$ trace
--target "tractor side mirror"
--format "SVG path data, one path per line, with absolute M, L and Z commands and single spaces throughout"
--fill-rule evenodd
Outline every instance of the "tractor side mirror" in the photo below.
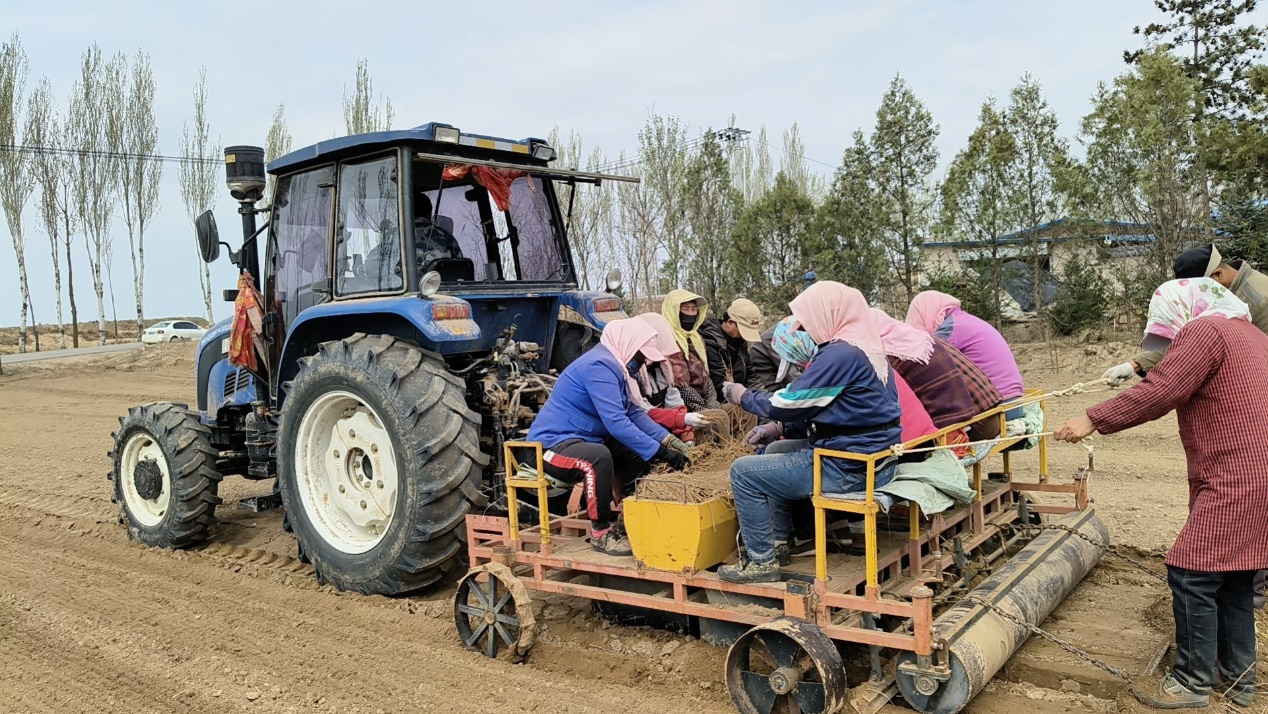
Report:
M 623 277 L 619 268 L 613 268 L 606 277 L 606 287 L 609 292 L 615 292 L 621 289 L 623 282 Z
M 213 212 L 209 210 L 196 217 L 195 224 L 197 238 L 200 255 L 206 263 L 213 263 L 220 255 L 220 243 Z

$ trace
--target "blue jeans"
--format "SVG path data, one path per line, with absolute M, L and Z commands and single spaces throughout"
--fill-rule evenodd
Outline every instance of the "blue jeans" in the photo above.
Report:
M 777 534 L 786 538 L 789 530 L 790 503 L 810 498 L 813 490 L 813 452 L 807 445 L 800 450 L 743 457 L 733 463 L 730 473 L 732 489 L 744 543 L 750 559 L 756 563 L 763 564 L 775 560 L 775 544 Z M 863 491 L 866 487 L 865 474 L 843 471 L 825 460 L 822 476 L 824 493 L 846 493 Z M 875 483 L 878 487 L 889 481 L 896 467 L 892 463 L 876 471 Z M 779 449 L 796 448 L 792 443 Z
M 1217 672 L 1225 687 L 1237 691 L 1253 691 L 1256 674 L 1256 640 L 1254 610 L 1253 609 L 1255 571 L 1205 572 L 1168 566 L 1168 580 L 1173 596 L 1173 612 L 1176 629 L 1176 651 L 1173 672 L 1178 682 L 1194 693 L 1207 694 L 1212 690 Z

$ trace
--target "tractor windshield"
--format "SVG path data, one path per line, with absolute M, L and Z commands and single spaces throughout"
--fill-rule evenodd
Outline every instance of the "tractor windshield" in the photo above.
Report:
M 459 164 L 446 165 L 415 161 L 414 229 L 415 251 L 419 276 L 435 269 L 445 282 L 492 281 L 571 282 L 572 272 L 553 206 L 552 185 L 523 171 L 512 171 Z

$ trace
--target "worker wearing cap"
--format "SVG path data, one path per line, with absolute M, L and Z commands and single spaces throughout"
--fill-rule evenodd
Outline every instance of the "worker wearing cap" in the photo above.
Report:
M 741 297 L 734 300 L 719 318 L 707 318 L 700 328 L 700 335 L 704 338 L 709 372 L 717 394 L 721 394 L 722 384 L 728 381 L 746 385 L 749 381 L 750 362 L 749 345 L 761 341 L 760 323 L 762 315 L 759 308 L 750 300 Z
M 1231 291 L 1249 307 L 1251 321 L 1259 330 L 1268 334 L 1268 276 L 1252 268 L 1242 260 L 1226 262 L 1212 243 L 1190 249 L 1181 254 L 1173 264 L 1175 279 L 1212 278 Z M 1143 376 L 1161 361 L 1163 352 L 1142 352 L 1127 362 L 1110 368 L 1102 375 L 1113 386 L 1117 386 L 1135 375 Z

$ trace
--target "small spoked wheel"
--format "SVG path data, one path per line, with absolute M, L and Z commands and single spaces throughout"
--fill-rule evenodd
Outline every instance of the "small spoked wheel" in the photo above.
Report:
M 818 627 L 807 621 L 793 618 L 779 618 L 749 631 L 733 644 L 727 655 L 725 677 L 728 690 L 737 709 L 744 714 L 770 714 L 775 711 L 799 714 L 825 714 L 838 711 L 846 701 L 847 690 L 844 666 L 835 645 Z
M 454 612 L 456 628 L 460 638 L 467 649 L 495 658 L 502 652 L 508 652 L 512 659 L 518 660 L 524 657 L 533 644 L 536 626 L 532 603 L 527 589 L 508 567 L 495 563 L 487 563 L 469 572 L 459 584 L 455 597 Z

